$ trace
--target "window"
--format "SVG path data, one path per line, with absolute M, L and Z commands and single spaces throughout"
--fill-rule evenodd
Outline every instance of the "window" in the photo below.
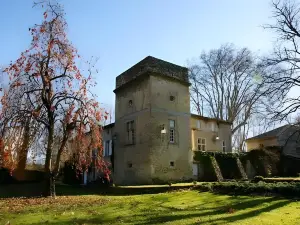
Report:
M 104 156 L 109 156 L 109 152 L 110 142 L 109 140 L 107 141 L 105 141 L 104 144 Z
M 200 129 L 201 127 L 201 121 L 199 120 L 197 120 L 197 129 Z
M 112 155 L 112 140 L 106 140 L 108 141 L 104 141 L 103 149 L 104 153 L 103 151 L 103 156 L 108 156 Z
M 224 140 L 222 142 L 222 148 L 223 152 L 226 152 L 226 144 Z
M 172 96 L 170 96 L 170 101 L 174 101 L 175 100 L 175 96 L 170 95 Z
M 170 135 L 169 139 L 170 143 L 175 143 L 175 120 L 169 120 L 169 131 Z
M 198 150 L 201 151 L 206 151 L 206 139 L 202 138 L 198 138 Z
M 135 144 L 135 134 L 134 125 L 134 121 L 129 121 L 129 123 L 128 121 L 126 125 L 127 127 L 127 143 L 130 144 Z
M 113 155 L 112 154 L 112 144 L 113 144 L 111 139 L 110 141 L 109 139 L 109 156 Z
M 171 161 L 170 163 L 170 167 L 174 167 L 175 163 L 174 165 L 174 161 Z
M 212 131 L 216 131 L 216 124 L 213 122 L 212 121 L 211 126 Z
M 130 161 L 127 165 L 128 165 L 128 168 L 132 168 L 133 165 Z

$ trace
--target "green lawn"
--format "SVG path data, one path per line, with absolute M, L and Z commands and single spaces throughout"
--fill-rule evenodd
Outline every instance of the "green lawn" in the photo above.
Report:
M 92 195 L 69 196 L 60 196 L 55 199 L 47 198 L 17 199 L 9 198 L 0 200 L 0 225 L 4 224 L 9 221 L 11 225 L 18 224 L 127 224 L 221 224 L 250 224 L 254 225 L 259 224 L 299 224 L 300 218 L 300 205 L 297 201 L 270 197 L 233 196 L 212 194 L 207 192 L 201 192 L 194 190 L 186 190 L 182 191 L 175 191 L 163 193 L 138 195 Z

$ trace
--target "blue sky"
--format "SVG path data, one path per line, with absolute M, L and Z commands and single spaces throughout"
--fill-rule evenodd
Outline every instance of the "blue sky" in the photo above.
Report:
M 95 91 L 99 97 L 99 102 L 103 103 L 108 107 L 114 107 L 114 97 L 115 77 L 145 57 L 149 55 L 184 66 L 192 59 L 199 56 L 203 50 L 218 48 L 221 44 L 229 42 L 239 47 L 247 47 L 260 54 L 267 53 L 272 48 L 273 35 L 268 31 L 264 30 L 261 26 L 270 21 L 271 8 L 269 0 L 185 0 L 129 0 L 125 1 L 83 0 L 61 1 L 64 5 L 67 16 L 69 38 L 77 48 L 81 56 L 88 60 L 91 56 L 99 57 L 97 67 L 100 71 L 96 78 L 98 85 Z M 32 0 L 1 0 L 0 15 L 0 65 L 6 65 L 18 58 L 21 51 L 25 50 L 30 44 L 31 37 L 28 30 L 33 24 L 41 22 L 43 11 L 37 8 L 32 8 Z

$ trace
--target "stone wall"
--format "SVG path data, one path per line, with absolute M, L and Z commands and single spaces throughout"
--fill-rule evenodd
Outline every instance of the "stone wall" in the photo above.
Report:
M 188 69 L 156 58 L 149 56 L 144 59 L 127 70 L 121 74 L 116 78 L 116 89 L 137 78 L 147 73 L 151 74 L 155 73 L 178 80 L 184 82 L 188 83 L 189 82 L 187 74 L 188 74 Z
M 165 79 L 155 74 L 152 74 L 141 80 L 134 81 L 128 86 L 116 91 L 116 114 L 115 131 L 117 135 L 115 158 L 115 170 L 114 175 L 116 184 L 132 184 L 151 183 L 159 181 L 165 182 L 175 180 L 191 179 L 192 175 L 192 167 L 191 169 L 192 158 L 190 132 L 190 112 L 189 91 L 188 86 L 171 79 Z M 134 120 L 135 138 L 135 143 L 131 145 L 127 145 L 127 139 L 126 122 Z M 175 120 L 175 143 L 169 143 L 169 120 Z M 160 134 L 163 127 L 167 130 L 167 134 Z M 130 108 L 127 104 L 132 100 Z M 172 102 L 169 96 L 174 96 Z

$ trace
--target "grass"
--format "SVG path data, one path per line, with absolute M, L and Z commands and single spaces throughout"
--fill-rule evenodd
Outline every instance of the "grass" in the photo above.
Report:
M 4 224 L 10 221 L 10 224 L 63 224 L 140 224 L 206 224 L 270 224 L 274 225 L 279 224 L 297 224 L 300 218 L 300 204 L 296 200 L 257 196 L 238 196 L 220 195 L 207 192 L 200 192 L 196 190 L 180 190 L 161 193 L 142 194 L 137 192 L 133 195 L 128 193 L 126 194 L 120 192 L 116 195 L 110 194 L 102 195 L 96 194 L 82 189 L 69 192 L 70 196 L 59 196 L 55 199 L 47 198 L 12 198 L 0 199 L 0 224 Z M 159 191 L 156 187 L 148 187 Z M 124 188 L 128 191 L 131 187 Z M 83 191 L 87 192 L 86 196 Z

